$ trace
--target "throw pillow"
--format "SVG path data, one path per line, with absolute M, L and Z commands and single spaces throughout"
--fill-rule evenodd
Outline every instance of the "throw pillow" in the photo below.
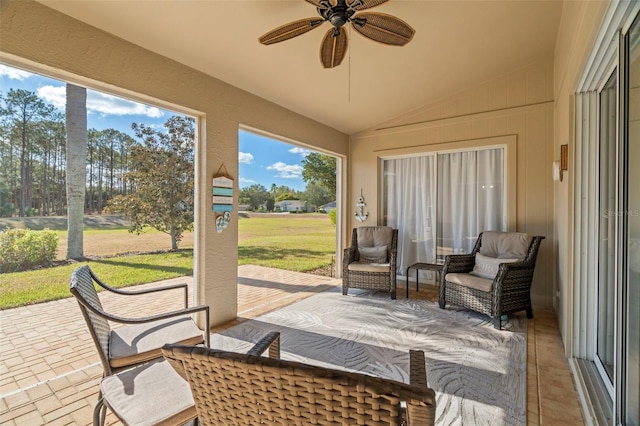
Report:
M 510 263 L 519 261 L 521 259 L 504 259 L 496 258 L 485 256 L 476 252 L 475 263 L 473 270 L 470 274 L 476 276 L 494 280 L 499 270 L 500 263 Z
M 387 263 L 387 247 L 385 244 L 384 246 L 372 247 L 357 247 L 360 254 L 360 259 L 367 262 L 372 263 Z

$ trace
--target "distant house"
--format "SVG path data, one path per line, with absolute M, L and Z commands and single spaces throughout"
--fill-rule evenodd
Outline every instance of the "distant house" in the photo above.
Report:
M 293 200 L 284 200 L 275 203 L 274 208 L 275 211 L 288 212 L 311 212 L 313 211 L 312 207 L 308 205 L 307 201 Z
M 318 207 L 318 211 L 328 213 L 332 210 L 335 210 L 336 208 L 336 201 L 334 201 L 320 206 Z

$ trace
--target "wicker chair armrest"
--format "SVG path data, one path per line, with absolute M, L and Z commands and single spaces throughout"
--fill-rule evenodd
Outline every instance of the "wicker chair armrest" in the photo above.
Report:
M 500 264 L 498 272 L 494 281 L 494 290 L 501 291 L 508 291 L 511 282 L 514 281 L 521 283 L 524 278 L 532 282 L 535 266 L 532 262 L 520 261 L 521 262 L 505 263 Z
M 127 289 L 129 290 L 120 289 L 110 286 L 102 281 L 93 271 L 90 271 L 91 276 L 94 281 L 101 287 L 106 290 L 120 295 L 135 295 L 148 294 L 163 291 L 177 289 L 183 289 L 184 293 L 184 307 L 187 308 L 188 306 L 188 285 L 185 283 L 181 283 L 152 288 L 142 289 Z
M 425 355 L 423 351 L 419 350 L 410 350 L 410 385 L 422 386 L 427 387 L 427 381 L 425 363 Z
M 535 265 L 530 262 L 522 261 L 507 263 L 501 263 L 498 270 L 495 280 L 504 283 L 509 281 L 511 277 L 517 275 L 522 277 L 523 271 L 530 271 L 532 277 L 534 271 Z
M 414 400 L 409 400 L 407 403 L 408 425 L 429 425 L 431 426 L 435 424 L 435 416 L 436 412 L 435 399 L 435 392 L 431 391 L 434 395 L 422 401 Z
M 259 356 L 263 354 L 269 348 L 269 358 L 278 359 L 280 358 L 280 332 L 270 332 L 254 345 L 247 353 L 247 354 Z
M 445 257 L 445 261 L 442 272 L 442 277 L 448 273 L 467 273 L 473 270 L 475 263 L 475 254 L 465 254 L 461 255 L 448 255 Z
M 168 286 L 138 290 L 131 290 L 113 289 L 112 291 L 118 294 L 131 296 L 154 293 L 164 291 L 178 289 L 182 289 L 184 292 L 184 307 L 187 308 L 188 306 L 188 285 L 185 283 L 178 283 L 180 284 L 166 285 Z
M 356 261 L 357 249 L 356 247 L 349 247 L 344 249 L 343 264 L 347 265 L 355 261 Z
M 396 265 L 397 261 L 397 249 L 392 249 L 390 250 L 389 251 L 389 262 L 391 267 L 391 271 L 395 274 Z
M 525 261 L 516 261 L 518 262 L 514 262 L 502 263 L 500 264 L 499 268 L 508 271 L 513 270 L 534 269 L 535 264 L 531 262 Z
M 435 392 L 428 388 L 425 364 L 425 356 L 423 351 L 414 350 L 410 350 L 410 385 L 430 390 L 433 393 L 431 399 L 426 401 L 412 400 L 408 401 L 407 409 L 409 424 L 424 425 L 433 425 L 435 421 Z
M 110 314 L 101 309 L 99 309 L 86 302 L 82 297 L 77 299 L 89 310 L 106 319 L 117 323 L 128 324 L 141 324 L 170 318 L 177 317 L 199 312 L 205 312 L 205 325 L 206 323 L 205 336 L 206 346 L 210 347 L 210 338 L 209 336 L 210 324 L 209 305 L 200 305 L 192 307 L 164 313 L 145 317 L 134 318 L 117 316 L 117 315 Z

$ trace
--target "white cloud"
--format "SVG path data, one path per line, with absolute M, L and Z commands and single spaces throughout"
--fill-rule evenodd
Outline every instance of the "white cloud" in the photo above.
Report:
M 299 154 L 304 157 L 308 156 L 312 151 L 309 150 L 304 148 L 298 147 L 294 147 L 290 149 L 289 152 L 293 154 Z
M 242 176 L 239 180 L 239 184 L 249 186 L 257 183 L 257 182 L 250 179 L 242 178 Z
M 65 110 L 66 100 L 66 90 L 65 86 L 57 86 L 46 85 L 48 86 L 43 86 L 37 89 L 38 96 L 42 98 L 59 109 Z
M 238 157 L 238 159 L 239 163 L 244 164 L 250 164 L 252 163 L 254 158 L 252 154 L 250 153 L 239 152 Z
M 28 72 L 3 65 L 0 65 L 0 77 L 5 76 L 10 79 L 22 81 L 34 75 L 34 74 Z
M 99 92 L 87 90 L 87 109 L 88 113 L 99 113 L 109 115 L 142 115 L 154 118 L 158 118 L 164 115 L 163 111 L 158 108 L 145 105 Z M 44 99 L 59 109 L 64 109 L 66 102 L 66 86 L 55 86 L 47 85 L 37 89 L 38 96 Z
M 278 172 L 276 176 L 277 177 L 289 179 L 300 179 L 302 176 L 303 167 L 300 165 L 289 165 L 282 162 L 278 162 L 267 167 L 267 170 L 274 170 Z

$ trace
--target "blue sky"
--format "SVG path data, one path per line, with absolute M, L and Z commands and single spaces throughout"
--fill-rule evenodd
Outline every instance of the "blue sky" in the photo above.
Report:
M 302 179 L 302 160 L 311 151 L 245 131 L 239 131 L 239 186 L 243 188 L 258 183 L 269 189 L 273 183 L 279 186 L 284 185 L 302 192 L 306 185 Z M 88 89 L 87 96 L 88 127 L 100 130 L 111 128 L 133 135 L 130 123 L 143 123 L 160 129 L 173 112 Z M 0 92 L 5 93 L 10 89 L 22 89 L 34 92 L 43 100 L 64 112 L 65 104 L 65 82 L 52 79 L 0 64 Z

